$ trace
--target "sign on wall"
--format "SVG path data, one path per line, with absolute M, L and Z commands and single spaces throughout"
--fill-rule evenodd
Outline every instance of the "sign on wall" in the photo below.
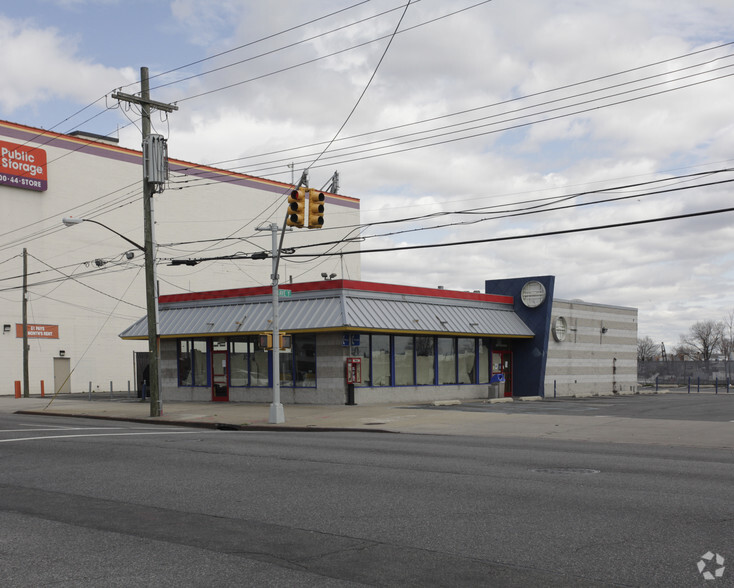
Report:
M 21 145 L 0 140 L 0 184 L 29 190 L 42 191 L 47 190 L 47 163 L 45 150 L 29 145 Z
M 28 331 L 27 336 L 31 338 L 59 339 L 59 329 L 58 325 L 51 325 L 27 324 Z M 23 338 L 23 324 L 16 324 L 16 338 Z

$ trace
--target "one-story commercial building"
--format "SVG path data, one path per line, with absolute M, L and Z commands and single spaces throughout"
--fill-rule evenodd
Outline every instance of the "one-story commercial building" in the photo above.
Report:
M 290 336 L 291 347 L 280 351 L 280 391 L 282 403 L 359 404 L 516 396 L 622 393 L 636 392 L 636 309 L 553 301 L 554 276 L 486 281 L 485 294 L 347 280 L 332 280 L 284 285 L 290 296 L 279 298 L 279 327 Z M 272 294 L 269 286 L 162 296 L 160 300 L 161 379 L 163 399 L 173 400 L 268 402 L 272 399 L 272 352 L 261 345 L 261 335 L 272 330 Z M 144 339 L 148 334 L 143 318 L 120 334 L 124 340 Z M 600 340 L 585 340 L 599 320 Z

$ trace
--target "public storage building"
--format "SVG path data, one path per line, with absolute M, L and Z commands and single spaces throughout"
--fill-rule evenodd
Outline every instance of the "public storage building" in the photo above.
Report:
M 291 294 L 279 299 L 279 328 L 292 337 L 292 349 L 280 352 L 281 399 L 284 404 L 301 403 L 338 404 L 348 401 L 347 365 L 359 365 L 353 391 L 356 404 L 488 397 L 492 380 L 504 380 L 503 387 L 494 387 L 500 394 L 513 395 L 512 351 L 517 342 L 534 338 L 534 334 L 514 311 L 512 296 L 453 291 L 346 280 L 331 280 L 280 286 Z M 161 387 L 164 400 L 271 402 L 271 353 L 259 346 L 259 335 L 272 330 L 272 288 L 262 287 L 164 296 L 160 297 Z M 143 339 L 148 335 L 144 318 L 120 334 L 123 339 Z
M 23 379 L 22 297 L 24 249 L 27 258 L 29 361 L 30 394 L 39 395 L 43 381 L 46 393 L 100 391 L 138 389 L 133 359 L 148 348 L 144 341 L 133 345 L 118 338 L 119 333 L 146 311 L 143 254 L 119 235 L 143 244 L 142 151 L 120 147 L 115 138 L 80 133 L 66 134 L 0 121 L 0 201 L 5 222 L 0 235 L 0 297 L 3 309 L 0 354 L 4 369 L 0 384 L 0 394 L 13 394 L 14 383 Z M 271 251 L 271 232 L 256 230 L 263 225 L 283 223 L 291 185 L 173 158 L 177 150 L 175 137 L 168 143 L 170 178 L 164 192 L 154 195 L 156 255 L 160 295 L 270 283 L 271 262 L 252 259 L 222 260 L 198 266 L 171 266 L 169 260 Z M 343 240 L 360 220 L 359 199 L 326 192 L 325 228 L 318 230 L 299 229 L 287 233 L 283 247 L 294 248 L 309 245 L 315 261 L 296 264 L 282 261 L 280 271 L 282 282 L 315 280 L 325 271 L 350 279 L 361 280 L 359 254 L 321 259 L 317 242 Z M 61 219 L 68 216 L 93 220 L 109 228 L 88 223 L 66 228 Z M 356 253 L 360 245 L 354 241 L 345 244 L 345 252 Z

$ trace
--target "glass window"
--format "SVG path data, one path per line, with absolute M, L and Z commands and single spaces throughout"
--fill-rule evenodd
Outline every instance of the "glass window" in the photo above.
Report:
M 209 386 L 209 376 L 207 348 L 207 341 L 203 339 L 193 340 L 179 340 L 178 357 L 178 373 L 180 386 Z
M 472 384 L 476 383 L 476 365 L 475 342 L 475 338 L 459 338 L 457 341 L 458 357 L 458 384 Z
M 313 334 L 300 334 L 293 337 L 293 348 L 292 353 L 295 366 L 295 385 L 301 387 L 316 387 L 316 336 Z
M 371 370 L 370 337 L 368 334 L 358 334 L 359 345 L 351 345 L 350 356 L 361 358 L 361 372 L 362 382 L 354 385 L 357 386 L 370 386 L 371 384 L 370 376 Z
M 238 338 L 230 341 L 229 354 L 230 380 L 230 385 L 234 387 L 242 387 L 249 386 L 249 356 L 253 347 L 253 343 L 244 338 Z
M 482 384 L 489 383 L 490 377 L 490 339 L 480 339 L 479 344 L 478 364 L 479 368 L 479 383 Z
M 394 354 L 395 376 L 395 385 L 414 385 L 414 369 L 413 340 L 412 336 L 396 336 L 394 338 Z
M 281 351 L 279 355 L 280 381 L 280 385 L 286 387 L 293 387 L 293 356 L 291 351 Z
M 440 337 L 437 339 L 438 359 L 438 384 L 456 384 L 456 341 L 454 338 Z
M 179 386 L 191 386 L 193 383 L 193 375 L 191 367 L 191 341 L 187 340 L 179 340 L 178 359 L 178 368 Z
M 390 360 L 391 354 L 390 335 L 372 335 L 371 340 L 372 364 L 372 380 L 374 386 L 390 386 L 392 381 L 391 376 L 391 367 Z
M 417 336 L 415 339 L 416 363 L 416 385 L 434 385 L 435 381 L 435 360 L 434 337 L 430 336 Z
M 208 368 L 207 341 L 204 338 L 199 340 L 193 340 L 191 352 L 193 369 L 193 386 L 205 386 L 209 385 Z
M 269 372 L 270 374 L 269 352 L 255 344 L 249 356 L 250 362 L 249 370 L 250 382 L 250 386 L 259 386 L 266 387 L 270 385 Z

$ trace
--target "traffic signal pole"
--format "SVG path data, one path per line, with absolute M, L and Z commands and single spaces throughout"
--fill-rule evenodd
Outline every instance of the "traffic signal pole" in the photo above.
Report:
M 279 321 L 279 277 L 278 272 L 280 248 L 278 241 L 278 225 L 273 222 L 270 226 L 272 233 L 272 339 L 272 378 L 273 398 L 269 414 L 269 423 L 273 424 L 277 424 L 285 422 L 284 409 L 280 399 L 280 344 Z M 285 224 L 281 235 L 285 233 Z

